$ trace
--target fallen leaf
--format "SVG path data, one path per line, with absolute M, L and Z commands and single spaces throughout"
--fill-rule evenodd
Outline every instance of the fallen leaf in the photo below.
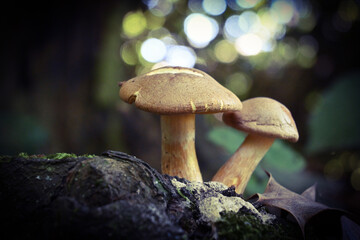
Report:
M 314 201 L 315 199 L 316 187 L 315 185 L 304 191 L 302 195 L 296 193 L 289 190 L 277 183 L 270 173 L 266 173 L 269 175 L 269 180 L 266 188 L 264 194 L 255 194 L 248 199 L 256 202 L 255 203 L 270 207 L 277 208 L 283 210 L 287 212 L 295 219 L 299 226 L 304 236 L 305 234 L 305 226 L 308 221 L 316 215 L 322 212 L 331 210 L 336 212 L 337 215 L 343 211 L 337 209 L 331 208 L 323 204 Z
M 315 201 L 316 199 L 316 184 L 314 184 L 314 185 L 305 190 L 301 195 L 302 196 L 303 196 L 308 199 L 312 201 Z

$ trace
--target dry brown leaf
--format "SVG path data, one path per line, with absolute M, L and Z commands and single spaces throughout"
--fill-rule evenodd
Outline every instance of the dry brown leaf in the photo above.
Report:
M 316 184 L 314 184 L 314 185 L 305 190 L 301 195 L 302 196 L 303 196 L 312 201 L 316 201 Z
M 305 230 L 305 226 L 308 221 L 313 217 L 323 211 L 328 210 L 334 210 L 338 215 L 341 210 L 332 208 L 320 203 L 314 201 L 315 199 L 316 187 L 315 185 L 311 187 L 306 190 L 300 195 L 287 189 L 279 184 L 275 180 L 270 173 L 266 173 L 269 175 L 269 180 L 266 188 L 264 194 L 256 194 L 250 197 L 251 200 L 257 200 L 254 202 L 263 205 L 280 209 L 285 211 L 292 215 L 298 224 L 303 234 L 304 234 Z

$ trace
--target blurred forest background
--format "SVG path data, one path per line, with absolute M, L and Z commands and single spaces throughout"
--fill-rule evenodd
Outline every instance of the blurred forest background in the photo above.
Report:
M 360 78 L 359 59 L 360 53 L 359 0 L 324 1 L 288 0 L 188 0 L 134 0 L 130 1 L 54 1 L 41 3 L 29 2 L 18 4 L 10 1 L 1 14 L 1 68 L 0 155 L 15 155 L 21 152 L 32 154 L 62 152 L 99 154 L 109 149 L 127 152 L 148 162 L 154 167 L 160 170 L 160 133 L 159 116 L 138 110 L 133 106 L 124 103 L 119 100 L 117 83 L 146 72 L 152 68 L 167 64 L 199 68 L 208 73 L 243 100 L 253 97 L 264 96 L 276 99 L 289 108 L 297 124 L 300 136 L 299 143 L 292 144 L 277 140 L 254 174 L 246 192 L 247 195 L 263 191 L 267 179 L 262 169 L 270 171 L 281 184 L 296 192 L 301 192 L 311 185 L 317 183 L 319 200 L 331 206 L 345 208 L 360 215 L 360 94 Z M 197 116 L 196 131 L 196 145 L 200 166 L 205 180 L 209 180 L 241 143 L 244 135 L 225 126 L 211 115 Z

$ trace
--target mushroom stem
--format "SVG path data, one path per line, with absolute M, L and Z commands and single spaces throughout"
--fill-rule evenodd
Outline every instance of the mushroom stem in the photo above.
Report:
M 218 171 L 213 178 L 212 181 L 220 182 L 230 187 L 230 186 L 234 185 L 237 193 L 242 194 L 244 191 L 250 178 L 256 167 L 274 142 L 275 138 L 266 137 L 258 135 L 253 134 L 249 134 L 245 139 L 241 146 L 237 150 L 231 157 Z
M 161 115 L 162 146 L 162 154 L 161 165 L 162 173 L 172 176 L 177 176 L 192 181 L 203 182 L 196 155 L 195 146 L 195 114 L 185 114 L 183 115 Z

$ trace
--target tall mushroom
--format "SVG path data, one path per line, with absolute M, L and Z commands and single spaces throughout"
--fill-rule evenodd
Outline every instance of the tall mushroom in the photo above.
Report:
M 197 159 L 195 149 L 195 114 L 200 113 L 212 113 L 241 110 L 242 106 L 241 102 L 232 92 L 225 88 L 215 80 L 207 74 L 199 70 L 195 69 L 179 67 L 163 67 L 152 71 L 148 73 L 131 79 L 120 84 L 121 88 L 119 94 L 121 99 L 128 103 L 134 103 L 140 109 L 150 112 L 161 114 L 162 148 L 161 168 L 163 173 L 173 176 L 178 176 L 193 181 L 198 181 L 202 182 L 202 178 Z
M 271 146 L 275 139 L 284 139 L 295 143 L 299 137 L 295 123 L 289 110 L 282 104 L 270 98 L 258 97 L 244 101 L 242 110 L 223 114 L 222 119 L 224 123 L 234 128 L 248 133 L 243 143 L 231 157 L 218 171 L 211 180 L 221 182 L 228 186 L 234 185 L 237 193 L 243 193 L 248 182 L 254 170 Z

